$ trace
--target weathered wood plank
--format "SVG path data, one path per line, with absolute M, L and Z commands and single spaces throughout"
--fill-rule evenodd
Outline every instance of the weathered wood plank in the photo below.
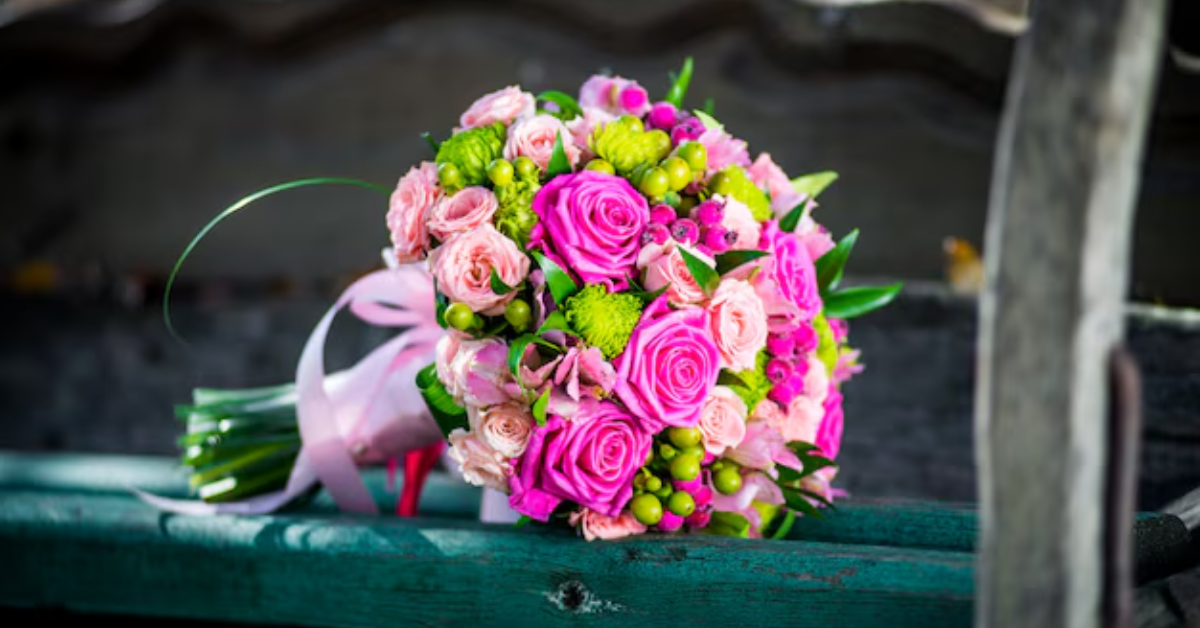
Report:
M 964 626 L 970 622 L 973 583 L 971 554 L 863 546 L 737 540 L 708 537 L 667 537 L 588 544 L 566 533 L 447 520 L 388 520 L 347 517 L 188 517 L 163 514 L 135 501 L 116 496 L 0 491 L 0 604 L 66 607 L 72 610 L 330 626 L 430 625 L 447 626 L 564 625 L 619 625 L 659 623 L 722 627 L 761 624 L 804 626 Z
M 1110 352 L 1121 341 L 1139 160 L 1156 73 L 1164 16 L 1164 0 L 1064 0 L 1034 3 L 1030 29 L 1018 45 L 994 167 L 987 227 L 986 290 L 981 302 L 979 374 L 976 402 L 977 454 L 980 469 L 981 539 L 980 595 L 976 609 L 977 627 L 1005 626 L 1082 628 L 1099 625 L 1105 566 L 1102 548 L 1106 446 L 1107 368 Z

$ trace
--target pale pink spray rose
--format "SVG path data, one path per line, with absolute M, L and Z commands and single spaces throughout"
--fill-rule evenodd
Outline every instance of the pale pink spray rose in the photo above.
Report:
M 724 279 L 718 286 L 707 307 L 711 317 L 713 336 L 720 354 L 722 367 L 737 372 L 756 367 L 757 354 L 765 347 L 768 335 L 767 317 L 762 299 L 748 282 L 732 279 Z
M 793 451 L 787 448 L 787 442 L 782 435 L 767 422 L 759 420 L 750 420 L 746 426 L 746 435 L 738 446 L 726 451 L 725 457 L 747 468 L 774 471 L 774 464 L 780 464 L 798 470 L 803 467 Z
M 736 447 L 745 438 L 746 430 L 747 409 L 745 402 L 726 386 L 716 386 L 710 396 L 705 401 L 702 409 L 699 425 L 702 434 L 705 451 L 715 456 L 721 456 L 727 448 Z
M 688 268 L 679 248 L 683 246 L 673 239 L 668 239 L 662 244 L 651 242 L 644 246 L 638 254 L 637 267 L 643 270 L 643 284 L 649 292 L 665 288 L 668 302 L 677 306 L 698 304 L 704 301 L 707 297 Z M 715 261 L 694 249 L 688 249 L 689 253 L 701 260 L 711 267 L 715 267 Z
M 574 401 L 579 401 L 584 392 L 595 398 L 600 398 L 611 391 L 616 382 L 617 376 L 614 367 L 604 359 L 601 350 L 596 347 L 571 347 L 560 361 L 554 374 L 554 383 L 558 386 L 562 386 L 567 395 Z
M 399 181 L 396 188 L 391 195 L 386 220 L 397 261 L 407 263 L 418 261 L 425 258 L 429 243 L 428 231 L 426 225 L 429 213 L 444 194 L 438 184 L 437 165 L 430 162 L 424 162 L 418 167 L 411 168 Z
M 508 392 L 511 376 L 506 362 L 508 351 L 507 343 L 497 338 L 493 337 L 478 340 L 466 339 L 455 341 L 440 340 L 436 354 L 436 368 L 441 382 L 451 396 L 459 403 L 465 405 L 484 406 L 503 403 L 512 399 Z
M 478 435 L 470 433 L 458 427 L 447 436 L 450 444 L 448 456 L 459 464 L 464 479 L 470 484 L 494 489 L 503 492 L 507 492 L 509 478 L 512 472 L 511 467 L 504 458 L 480 439 Z
M 452 195 L 444 196 L 429 212 L 427 227 L 430 233 L 443 243 L 456 235 L 470 231 L 484 224 L 490 223 L 498 207 L 498 200 L 492 191 L 484 187 L 472 186 L 460 190 Z
M 590 542 L 596 539 L 611 540 L 642 534 L 647 530 L 646 526 L 637 521 L 630 512 L 622 512 L 618 517 L 611 517 L 583 507 L 581 510 L 571 513 L 568 519 L 570 525 L 578 527 L 586 540 Z
M 699 308 L 689 308 L 672 311 L 664 294 L 648 305 L 630 338 L 628 348 L 618 358 L 616 364 L 618 380 L 614 391 L 647 432 L 656 433 L 668 426 L 693 427 L 699 422 L 701 406 L 714 389 L 719 371 L 719 354 L 711 335 L 708 312 Z
M 647 92 L 636 81 L 614 76 L 593 75 L 581 87 L 578 102 L 582 108 L 598 108 L 616 116 L 629 114 L 640 117 L 647 113 L 651 107 Z
M 598 402 L 589 400 L 579 404 L 579 412 L 572 422 L 556 415 L 550 415 L 545 424 L 535 430 L 515 475 L 510 482 L 510 505 L 515 511 L 544 522 L 562 500 L 570 500 L 583 507 L 611 517 L 618 517 L 632 496 L 632 478 L 644 463 L 652 443 L 651 436 L 640 429 L 634 417 L 616 404 L 608 401 Z
M 747 167 L 751 165 L 747 149 L 747 143 L 730 135 L 722 129 L 708 129 L 697 138 L 698 142 L 706 147 L 708 159 L 708 171 L 715 172 L 732 165 Z
M 589 161 L 596 156 L 591 150 L 589 141 L 593 132 L 609 122 L 615 120 L 616 116 L 602 109 L 594 107 L 584 107 L 581 115 L 566 123 L 567 128 L 571 134 L 574 144 L 581 150 L 581 160 Z
M 519 118 L 533 116 L 535 109 L 535 99 L 533 95 L 523 91 L 518 86 L 510 86 L 500 90 L 484 95 L 473 103 L 460 117 L 461 130 L 489 126 L 497 122 L 501 122 L 507 125 Z
M 509 128 L 506 144 L 503 150 L 504 157 L 511 161 L 521 157 L 528 157 L 544 171 L 548 167 L 557 138 L 562 137 L 564 153 L 572 169 L 580 160 L 580 150 L 576 145 L 571 134 L 561 120 L 549 114 L 541 114 L 518 120 Z
M 754 218 L 749 208 L 743 203 L 732 196 L 723 198 L 718 195 L 713 197 L 724 202 L 723 214 L 721 226 L 731 232 L 737 234 L 737 240 L 730 246 L 730 250 L 756 250 L 760 241 L 762 228 L 760 222 Z
M 519 285 L 526 277 L 529 271 L 530 261 L 514 242 L 496 230 L 493 226 L 486 224 L 474 230 L 455 236 L 434 250 L 431 255 L 432 272 L 437 283 L 437 287 L 450 301 L 464 303 L 475 312 L 491 316 L 503 314 L 506 305 L 517 295 L 515 291 L 502 295 L 495 294 L 491 286 L 491 275 L 493 270 L 505 284 L 511 286 Z
M 498 454 L 506 458 L 516 458 L 524 453 L 534 426 L 534 419 L 528 408 L 519 402 L 512 401 L 482 408 L 467 406 L 469 424 L 473 433 Z

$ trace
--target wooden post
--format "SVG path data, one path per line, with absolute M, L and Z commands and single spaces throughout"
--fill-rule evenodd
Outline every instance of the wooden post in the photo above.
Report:
M 1091 627 L 1100 625 L 1105 562 L 1103 551 L 1109 353 L 1122 338 L 1134 206 L 1144 134 L 1160 56 L 1165 0 L 1038 0 L 1033 3 L 1031 25 L 1016 50 L 994 168 L 987 227 L 985 291 L 981 299 L 976 424 L 981 510 L 981 536 L 976 623 L 980 627 Z

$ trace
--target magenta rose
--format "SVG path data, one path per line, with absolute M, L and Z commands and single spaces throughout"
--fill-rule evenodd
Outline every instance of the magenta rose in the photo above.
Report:
M 814 444 L 820 448 L 827 458 L 835 461 L 840 451 L 844 424 L 843 395 L 835 388 L 831 388 L 824 402 L 824 417 L 817 432 Z
M 616 361 L 618 379 L 615 391 L 618 397 L 640 421 L 646 432 L 657 433 L 667 426 L 692 427 L 698 425 L 704 403 L 715 387 L 720 365 L 720 354 L 711 333 L 709 312 L 700 308 L 689 308 L 671 311 L 663 294 L 647 308 L 630 338 L 628 347 Z
M 591 171 L 556 177 L 539 190 L 533 201 L 533 208 L 540 221 L 534 238 L 557 260 L 586 283 L 602 283 L 622 289 L 634 268 L 640 248 L 640 237 L 649 219 L 649 208 L 645 199 L 622 177 Z
M 510 480 L 510 505 L 515 511 L 544 522 L 562 500 L 569 500 L 598 513 L 617 518 L 631 497 L 633 476 L 643 466 L 651 445 L 651 436 L 639 428 L 635 419 L 614 402 L 580 403 L 578 414 L 571 420 L 552 414 L 543 426 L 534 429 L 516 473 Z
M 822 306 L 814 263 L 807 248 L 796 235 L 779 230 L 777 222 L 772 220 L 765 223 L 762 234 L 763 247 L 772 253 L 773 262 L 771 276 L 781 294 L 800 309 L 803 320 L 812 320 L 820 313 Z

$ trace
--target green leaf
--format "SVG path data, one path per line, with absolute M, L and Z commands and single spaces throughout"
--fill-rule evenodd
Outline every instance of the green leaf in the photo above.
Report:
M 556 304 L 561 307 L 569 297 L 576 293 L 579 288 L 566 272 L 561 269 L 558 265 L 540 252 L 534 251 L 532 255 L 545 275 L 547 285 Z
M 795 513 L 790 510 L 785 510 L 784 518 L 770 535 L 769 538 L 776 540 L 785 539 L 792 528 L 796 518 Z
M 744 517 L 736 513 L 718 511 L 714 511 L 711 516 L 709 525 L 703 529 L 704 533 L 745 538 L 748 536 L 750 525 L 748 520 Z
M 544 426 L 546 423 L 546 413 L 550 397 L 551 390 L 551 386 L 547 386 L 544 391 L 535 402 L 532 407 L 532 413 L 538 426 Z
M 801 488 L 797 491 L 801 494 L 817 501 L 829 509 L 836 510 L 836 506 L 824 496 L 808 489 Z
M 717 384 L 719 385 L 732 387 L 735 386 L 745 388 L 749 388 L 745 381 L 735 374 L 723 369 L 722 369 L 718 376 Z
M 432 415 L 439 426 L 444 436 L 448 436 L 451 431 L 458 428 L 466 429 L 468 425 L 466 410 L 455 401 L 438 378 L 435 364 L 431 364 L 417 373 L 416 383 Z
M 519 368 L 526 350 L 530 344 L 537 344 L 553 350 L 557 352 L 561 352 L 562 348 L 532 334 L 526 333 L 513 340 L 510 346 L 507 360 L 507 364 L 510 369 L 511 373 L 515 376 L 519 374 Z
M 719 275 L 724 275 L 736 268 L 769 254 L 765 251 L 751 250 L 733 250 L 715 256 L 716 266 L 716 270 Z
M 514 291 L 516 287 L 508 286 L 498 274 L 495 268 L 491 268 L 490 285 L 492 291 L 497 295 L 505 295 Z
M 664 100 L 672 104 L 677 108 L 682 108 L 684 98 L 688 90 L 694 67 L 693 58 L 689 56 L 684 61 L 680 74 L 673 77 L 673 83 L 668 92 Z
M 422 132 L 420 136 L 431 148 L 435 154 L 437 153 L 440 148 L 440 143 L 433 139 L 431 133 L 427 132 Z
M 722 124 L 709 114 L 701 110 L 696 110 L 692 113 L 701 120 L 707 130 L 724 130 L 723 124 Z
M 783 488 L 783 485 L 801 480 L 804 476 L 803 472 L 781 464 L 777 464 L 775 467 L 778 473 L 777 483 Z
M 665 286 L 657 290 L 652 291 L 638 290 L 631 291 L 630 294 L 640 299 L 645 307 L 649 305 L 666 291 L 668 287 Z
M 870 286 L 847 288 L 832 294 L 824 301 L 824 312 L 827 318 L 848 319 L 863 315 L 886 305 L 891 302 L 900 291 L 903 286 L 903 282 L 885 286 Z
M 571 167 L 565 152 L 561 132 L 556 132 L 556 139 L 551 158 L 547 167 L 547 178 L 551 179 L 559 175 L 571 173 Z
M 445 329 L 449 326 L 445 319 L 444 315 L 449 305 L 448 299 L 442 292 L 437 289 L 437 282 L 434 278 L 433 283 L 435 296 L 436 308 L 436 321 L 441 328 Z
M 527 524 L 533 520 L 528 515 L 523 515 L 514 523 L 514 527 L 521 527 Z
M 556 116 L 565 121 L 574 119 L 582 114 L 582 110 L 575 98 L 563 92 L 554 90 L 550 90 L 540 93 L 537 97 L 537 101 L 553 102 L 559 106 L 560 112 Z
M 836 181 L 839 175 L 833 171 L 824 171 L 800 176 L 791 180 L 792 186 L 795 192 L 806 195 L 810 198 L 815 198 L 830 185 Z
M 786 504 L 789 508 L 806 516 L 810 516 L 819 519 L 824 519 L 824 514 L 805 497 L 799 490 L 787 487 L 782 489 Z
M 710 267 L 702 260 L 690 252 L 685 247 L 679 246 L 678 250 L 683 258 L 688 269 L 698 285 L 707 295 L 711 295 L 720 283 L 720 276 L 714 269 Z
M 787 232 L 794 232 L 803 216 L 811 199 L 806 197 L 786 214 L 778 223 L 780 230 Z
M 802 441 L 795 441 L 787 443 L 787 447 L 800 458 L 820 450 L 815 444 Z
M 548 315 L 542 326 L 536 331 L 536 335 L 540 336 L 549 331 L 562 331 L 573 336 L 578 336 L 570 327 L 562 311 L 556 310 Z
M 820 257 L 815 264 L 820 292 L 823 297 L 837 288 L 843 275 L 843 270 L 858 237 L 859 232 L 856 228 L 847 235 L 832 249 Z
M 837 466 L 836 463 L 822 456 L 814 455 L 800 457 L 804 467 L 802 471 L 802 475 L 811 475 L 822 469 Z
M 715 107 L 715 101 L 711 96 L 705 99 L 705 104 L 703 110 L 706 113 L 711 116 L 714 115 Z

